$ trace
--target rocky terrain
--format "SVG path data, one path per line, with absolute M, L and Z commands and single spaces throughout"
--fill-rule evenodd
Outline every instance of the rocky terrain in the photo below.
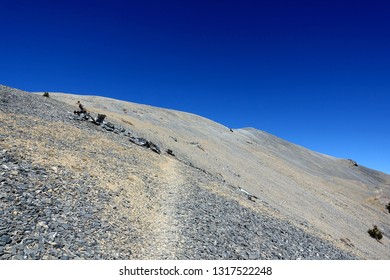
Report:
M 233 130 L 201 117 L 186 113 L 100 97 L 53 93 L 46 97 L 41 93 L 30 93 L 0 85 L 0 259 L 262 259 L 390 259 L 390 214 L 384 206 L 390 201 L 390 176 L 361 166 L 352 160 L 339 159 L 317 153 L 287 142 L 265 132 L 249 128 Z M 371 238 L 366 231 L 376 225 L 384 235 L 380 241 Z M 87 108 L 88 113 L 75 114 L 78 99 Z M 98 113 L 106 115 L 104 121 L 96 122 Z

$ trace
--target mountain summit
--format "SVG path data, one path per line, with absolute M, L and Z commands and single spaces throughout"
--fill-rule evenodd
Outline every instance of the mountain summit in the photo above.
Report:
M 49 92 L 31 93 L 0 85 L 0 259 L 390 259 L 390 214 L 386 207 L 390 200 L 390 176 L 363 166 L 350 159 L 340 159 L 315 152 L 254 128 L 232 129 L 197 115 L 101 97 Z M 367 232 L 376 225 L 383 238 L 372 238 Z M 87 112 L 79 112 L 78 100 Z

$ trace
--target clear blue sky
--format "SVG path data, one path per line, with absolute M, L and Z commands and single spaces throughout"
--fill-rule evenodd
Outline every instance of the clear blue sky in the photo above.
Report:
M 366 166 L 390 173 L 390 9 L 388 1 L 260 1 L 199 1 L 156 1 L 152 0 L 136 1 L 36 1 L 0 0 L 0 83 L 29 91 L 54 91 L 100 95 L 156 106 L 191 112 L 209 118 L 232 128 L 255 127 L 311 149 L 334 156 L 353 159 Z

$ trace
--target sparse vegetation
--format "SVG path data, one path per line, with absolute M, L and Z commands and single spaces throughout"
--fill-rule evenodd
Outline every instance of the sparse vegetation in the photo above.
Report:
M 390 201 L 386 206 L 386 208 L 389 212 L 390 214 Z
M 379 240 L 382 239 L 383 235 L 382 237 L 382 232 L 380 231 L 376 225 L 375 224 L 373 229 L 369 229 L 368 232 L 371 237 L 377 239 L 375 240 Z
M 45 97 L 49 97 L 49 93 L 48 92 L 44 92 L 43 96 Z

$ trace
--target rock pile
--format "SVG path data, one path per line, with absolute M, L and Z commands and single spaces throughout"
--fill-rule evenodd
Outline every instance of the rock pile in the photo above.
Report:
M 134 144 L 148 148 L 157 153 L 161 155 L 161 150 L 157 145 L 150 141 L 144 138 L 135 136 L 132 132 L 125 129 L 121 126 L 108 122 L 104 121 L 106 115 L 100 114 L 95 118 L 89 113 L 85 111 L 74 111 L 76 116 L 70 117 L 70 119 L 81 121 L 88 121 L 96 125 L 101 126 L 104 130 L 128 137 L 130 142 L 134 143 Z

